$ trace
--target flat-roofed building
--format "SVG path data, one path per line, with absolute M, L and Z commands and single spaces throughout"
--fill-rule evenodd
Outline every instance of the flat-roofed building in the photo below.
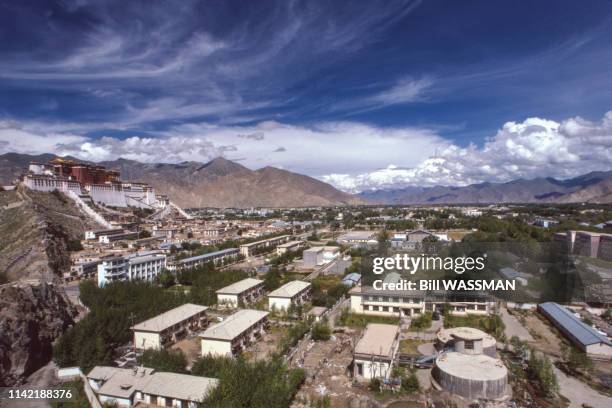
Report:
M 612 341 L 604 334 L 600 333 L 592 327 L 583 322 L 582 320 L 565 307 L 554 302 L 547 302 L 538 305 L 538 311 L 550 320 L 553 325 L 559 329 L 561 333 L 575 345 L 590 357 L 596 359 L 608 360 L 612 359 Z
M 131 232 L 126 232 L 117 233 L 109 234 L 102 234 L 98 236 L 98 240 L 100 243 L 109 244 L 109 243 L 124 240 L 130 240 L 137 239 L 139 235 L 138 232 Z
M 314 307 L 308 311 L 307 316 L 311 317 L 315 322 L 319 322 L 322 321 L 325 316 L 328 312 L 329 310 L 328 308 L 319 306 Z
M 257 301 L 264 293 L 264 281 L 262 280 L 251 278 L 247 278 L 220 289 L 216 291 L 217 297 L 217 303 L 223 305 L 231 307 L 237 307 L 241 304 L 248 304 Z
M 278 245 L 276 249 L 277 249 L 277 255 L 279 256 L 285 254 L 285 253 L 295 251 L 305 246 L 305 242 L 303 241 L 297 240 L 295 241 L 291 241 Z
M 349 292 L 350 297 L 351 311 L 359 314 L 385 316 L 394 316 L 398 317 L 419 315 L 425 312 L 425 291 L 385 290 L 377 290 L 372 287 L 366 286 L 352 288 Z
M 376 237 L 377 231 L 351 231 L 338 237 L 337 241 L 342 244 L 347 244 L 353 246 L 360 246 L 373 244 L 377 243 Z
M 407 241 L 414 242 L 421 242 L 426 238 L 431 237 L 433 234 L 430 232 L 425 230 L 419 229 L 415 230 L 406 232 L 406 235 Z
M 201 350 L 202 356 L 235 356 L 263 335 L 268 324 L 268 312 L 257 310 L 243 309 L 238 311 L 221 322 L 212 325 L 199 335 L 201 339 Z
M 218 380 L 213 378 L 165 372 L 157 372 L 153 369 L 144 367 L 126 368 L 121 368 L 105 366 L 95 366 L 87 375 L 87 385 L 93 392 L 100 405 L 117 406 L 123 408 L 130 408 L 136 405 L 141 404 L 179 408 L 196 408 L 214 388 L 218 387 Z
M 601 234 L 585 231 L 577 231 L 575 241 L 574 248 L 574 252 L 578 255 L 589 257 L 597 257 L 598 253 Z
M 137 253 L 126 256 L 113 256 L 105 258 L 101 258 L 97 266 L 97 274 L 98 286 L 102 287 L 111 282 L 120 281 L 124 281 L 141 280 L 151 282 L 158 276 L 162 269 L 166 267 L 166 255 L 159 253 L 149 253 L 141 254 Z
M 317 246 L 305 250 L 302 255 L 303 261 L 303 266 L 307 268 L 313 268 L 327 264 L 338 258 L 340 252 L 340 248 L 335 246 Z
M 370 286 L 356 286 L 349 291 L 351 311 L 358 314 L 399 317 L 420 315 L 425 312 L 442 311 L 445 307 L 449 308 L 452 315 L 462 316 L 471 315 L 487 315 L 495 312 L 496 303 L 483 294 L 448 293 L 444 291 L 434 291 L 428 292 L 416 290 L 409 291 L 401 290 L 377 290 Z
M 283 235 L 245 244 L 240 245 L 240 253 L 246 257 L 252 256 L 258 251 L 266 248 L 275 247 L 281 244 L 290 240 L 291 236 L 289 235 Z
M 296 306 L 304 304 L 309 299 L 311 292 L 312 283 L 296 280 L 294 280 L 285 284 L 268 294 L 269 310 L 288 310 L 292 305 Z
M 612 262 L 612 234 L 601 234 L 599 246 L 598 257 L 599 258 L 606 261 Z
M 102 260 L 98 259 L 76 263 L 70 267 L 70 271 L 64 274 L 64 280 L 69 281 L 76 279 L 95 277 L 97 273 L 98 268 L 97 267 Z
M 171 344 L 184 338 L 191 333 L 201 330 L 207 323 L 207 317 L 206 313 L 207 307 L 188 303 L 137 324 L 132 327 L 134 334 L 134 345 L 136 349 L 146 350 L 147 349 L 161 349 Z
M 107 235 L 118 234 L 123 232 L 123 228 L 111 228 L 111 229 L 89 230 L 85 231 L 85 239 L 88 240 L 98 240 L 99 236 L 103 235 Z
M 354 349 L 353 374 L 357 379 L 389 378 L 391 374 L 394 361 L 399 348 L 399 326 L 386 324 L 379 324 L 371 323 L 367 325 L 362 337 L 358 341 Z
M 197 256 L 187 258 L 179 260 L 175 264 L 176 269 L 180 270 L 192 268 L 200 266 L 207 263 L 212 262 L 216 264 L 224 261 L 225 260 L 236 259 L 240 253 L 238 248 L 229 248 L 222 250 L 213 252 Z

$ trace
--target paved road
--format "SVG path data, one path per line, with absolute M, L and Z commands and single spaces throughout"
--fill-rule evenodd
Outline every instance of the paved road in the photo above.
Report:
M 505 325 L 505 334 L 508 339 L 515 335 L 521 340 L 530 342 L 534 341 L 534 339 L 526 328 L 512 315 L 510 315 L 506 308 L 502 306 L 500 309 L 501 313 L 501 318 Z
M 606 396 L 599 393 L 577 379 L 568 376 L 556 367 L 554 365 L 553 367 L 559 383 L 561 394 L 570 400 L 569 408 L 581 408 L 584 404 L 593 408 L 608 408 L 612 407 L 612 398 Z

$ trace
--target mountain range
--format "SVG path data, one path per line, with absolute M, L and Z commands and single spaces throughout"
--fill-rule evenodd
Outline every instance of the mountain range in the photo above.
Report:
M 374 204 L 479 204 L 502 203 L 570 203 L 575 202 L 612 203 L 612 171 L 592 172 L 572 179 L 560 180 L 553 178 L 519 179 L 504 183 L 482 183 L 459 187 L 446 186 L 397 188 L 364 191 L 356 195 L 343 192 L 326 183 L 307 176 L 272 167 L 251 170 L 238 163 L 220 157 L 206 163 L 192 161 L 173 164 L 167 163 L 145 163 L 121 158 L 113 161 L 105 161 L 97 163 L 108 168 L 120 171 L 122 180 L 147 182 L 155 187 L 158 193 L 168 195 L 174 202 L 183 207 L 290 207 Z M 8 184 L 23 174 L 30 161 L 45 163 L 57 156 L 51 154 L 33 155 L 7 153 L 0 156 L 0 184 Z
M 266 167 L 256 170 L 251 170 L 239 164 L 223 158 L 217 158 L 207 163 L 189 161 L 175 164 L 163 163 L 146 163 L 123 159 L 99 162 L 98 164 L 120 172 L 122 180 L 139 181 L 145 182 L 155 187 L 158 193 L 168 195 L 173 202 L 185 208 L 196 207 L 294 207 L 348 205 L 365 204 L 363 200 L 350 194 L 340 191 L 328 184 L 307 176 L 272 167 Z M 7 184 L 24 172 L 30 161 L 45 163 L 57 156 L 49 154 L 35 156 L 12 153 L 0 155 L 0 183 Z
M 429 187 L 411 187 L 392 189 L 370 190 L 359 193 L 358 196 L 372 203 L 397 204 L 478 204 L 501 203 L 570 203 L 579 202 L 602 203 L 612 203 L 612 171 L 594 172 L 573 178 L 564 180 L 558 180 L 554 178 L 519 179 L 504 183 L 491 183 L 487 182 L 458 187 L 439 186 Z

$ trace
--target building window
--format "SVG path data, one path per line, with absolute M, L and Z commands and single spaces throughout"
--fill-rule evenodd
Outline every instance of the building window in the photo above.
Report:
M 473 350 L 474 348 L 474 342 L 472 341 L 465 341 L 465 346 L 463 347 L 467 350 Z

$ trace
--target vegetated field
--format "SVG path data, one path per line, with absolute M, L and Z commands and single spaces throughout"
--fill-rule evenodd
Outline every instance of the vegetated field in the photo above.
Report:
M 562 340 L 557 336 L 556 331 L 545 319 L 536 312 L 524 312 L 524 318 L 525 326 L 535 340 L 532 344 L 536 349 L 544 353 L 558 357 L 561 357 L 561 346 Z
M 340 283 L 341 283 L 341 279 L 337 276 L 333 275 L 320 275 L 314 279 L 312 283 L 314 284 L 318 284 L 322 290 L 326 291 L 327 290 L 335 286 Z
M 504 333 L 505 326 L 500 316 L 496 315 L 490 316 L 477 316 L 473 315 L 465 316 L 453 316 L 448 314 L 444 316 L 444 328 L 460 327 L 464 327 L 462 326 L 477 328 L 484 331 L 489 334 L 493 335 L 494 337 L 498 338 Z
M 418 350 L 418 346 L 429 342 L 431 341 L 423 340 L 409 339 L 405 339 L 400 341 L 399 346 L 399 351 L 402 353 L 417 355 L 415 354 L 421 354 Z
M 344 326 L 360 328 L 366 327 L 368 323 L 377 323 L 398 325 L 400 321 L 399 317 L 380 316 L 364 315 L 356 314 L 348 312 L 344 312 L 339 318 L 336 323 L 337 325 Z

